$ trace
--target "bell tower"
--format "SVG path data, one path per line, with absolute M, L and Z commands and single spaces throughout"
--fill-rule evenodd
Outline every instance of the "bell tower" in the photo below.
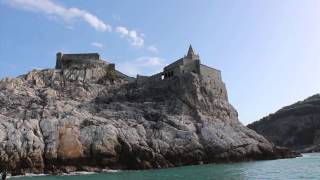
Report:
M 200 55 L 196 54 L 195 53 L 191 45 L 192 44 L 190 44 L 187 55 L 186 57 L 193 60 L 199 60 L 199 56 Z

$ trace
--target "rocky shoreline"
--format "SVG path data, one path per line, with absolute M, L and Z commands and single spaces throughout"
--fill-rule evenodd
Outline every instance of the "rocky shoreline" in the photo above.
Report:
M 100 172 L 104 169 L 141 169 L 162 168 L 209 163 L 260 160 L 296 157 L 300 155 L 286 149 L 276 147 L 262 136 L 241 124 L 238 119 L 236 110 L 229 104 L 225 87 L 223 82 L 208 83 L 203 77 L 194 73 L 189 73 L 156 83 L 140 83 L 136 81 L 129 82 L 116 72 L 112 72 L 101 65 L 92 65 L 88 66 L 78 65 L 59 71 L 54 69 L 36 70 L 16 78 L 5 78 L 0 81 L 0 161 L 1 167 L 6 169 L 13 175 L 19 175 L 27 173 L 45 174 L 57 174 L 77 171 Z
M 274 113 L 260 120 L 248 125 L 248 127 L 263 135 L 270 141 L 277 145 L 289 148 L 302 153 L 320 152 L 320 120 L 319 122 L 320 114 L 320 95 L 317 94 L 304 100 L 285 107 Z

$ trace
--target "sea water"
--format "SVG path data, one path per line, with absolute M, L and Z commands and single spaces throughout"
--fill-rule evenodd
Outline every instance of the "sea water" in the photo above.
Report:
M 289 179 L 287 180 L 304 179 L 320 179 L 320 153 L 313 153 L 311 154 L 304 154 L 303 157 L 291 159 L 286 159 L 262 161 L 255 161 L 239 163 L 214 164 L 204 165 L 189 166 L 174 168 L 151 170 L 129 171 L 115 171 L 106 173 L 77 175 L 69 176 L 40 176 L 32 177 L 28 176 L 20 177 L 14 177 L 14 179 L 21 180 L 96 180 L 125 180 L 129 179 L 136 180 L 167 180 L 171 179 L 184 180 L 228 180 L 270 180 Z

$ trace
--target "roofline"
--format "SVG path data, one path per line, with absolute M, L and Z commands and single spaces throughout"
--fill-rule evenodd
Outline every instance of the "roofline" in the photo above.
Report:
M 63 55 L 84 55 L 89 54 L 87 55 L 92 54 L 96 54 L 101 55 L 97 52 L 89 53 L 69 53 L 57 52 L 60 53 Z

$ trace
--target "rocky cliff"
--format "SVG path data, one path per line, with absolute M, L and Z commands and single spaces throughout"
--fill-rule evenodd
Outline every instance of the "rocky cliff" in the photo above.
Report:
M 135 169 L 160 168 L 205 163 L 294 157 L 297 155 L 285 149 L 276 148 L 263 137 L 241 124 L 237 118 L 237 112 L 228 102 L 225 89 L 221 82 L 209 83 L 196 74 L 191 73 L 158 82 L 141 84 L 136 82 L 127 82 L 125 77 L 115 71 L 109 70 L 103 66 L 92 65 L 88 66 L 77 65 L 61 70 L 48 69 L 44 70 L 36 70 L 16 78 L 4 78 L 0 82 L 0 168 L 5 168 L 14 174 L 22 174 L 26 172 L 41 173 L 54 173 L 76 171 L 100 171 L 104 169 Z
M 265 136 L 269 140 L 275 144 L 281 146 L 287 147 L 301 152 L 309 152 L 320 151 L 320 94 L 308 98 L 303 101 L 294 104 L 281 109 L 275 113 L 268 116 L 252 124 L 248 125 L 248 127 Z

